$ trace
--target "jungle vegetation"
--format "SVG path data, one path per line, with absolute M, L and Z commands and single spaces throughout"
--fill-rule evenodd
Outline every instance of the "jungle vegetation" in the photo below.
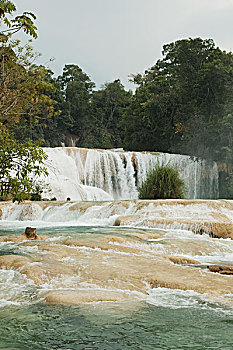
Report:
M 42 140 L 42 145 L 54 147 L 67 142 L 67 137 L 73 136 L 78 147 L 101 148 L 123 148 L 127 150 L 142 151 L 155 151 L 179 153 L 212 160 L 231 162 L 233 149 L 233 53 L 220 50 L 211 39 L 191 38 L 177 41 L 163 46 L 163 58 L 157 62 L 143 74 L 132 75 L 130 79 L 135 83 L 136 87 L 135 91 L 126 91 L 119 79 L 108 83 L 97 90 L 90 78 L 78 65 L 65 65 L 62 74 L 56 77 L 44 67 L 32 66 L 28 83 L 35 81 L 33 74 L 39 75 L 37 90 L 37 104 L 32 108 L 24 109 L 25 113 L 14 117 L 17 121 L 12 130 L 19 140 L 32 141 Z M 12 57 L 8 62 L 12 65 Z M 33 83 L 30 92 L 34 89 Z M 13 71 L 10 67 L 9 74 Z M 37 108 L 37 112 L 33 108 Z

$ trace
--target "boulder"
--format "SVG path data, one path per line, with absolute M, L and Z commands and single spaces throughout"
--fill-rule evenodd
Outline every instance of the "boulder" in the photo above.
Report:
M 28 227 L 26 227 L 25 232 L 23 234 L 26 238 L 31 240 L 34 239 L 38 239 L 38 237 L 36 233 L 36 228 Z
M 211 265 L 206 267 L 210 270 L 209 271 L 222 274 L 225 275 L 233 275 L 233 266 L 229 266 L 217 265 Z
M 200 265 L 200 262 L 196 260 L 183 257 L 177 256 L 171 256 L 169 257 L 168 257 L 170 261 L 174 263 L 174 264 L 187 265 Z

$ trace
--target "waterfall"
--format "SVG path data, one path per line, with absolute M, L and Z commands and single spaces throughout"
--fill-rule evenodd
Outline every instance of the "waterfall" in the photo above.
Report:
M 217 164 L 213 162 L 212 163 L 202 160 L 193 159 L 188 156 L 162 153 L 138 152 L 129 152 L 109 150 L 86 149 L 73 147 L 59 147 L 57 148 L 46 148 L 44 149 L 48 156 L 46 163 L 49 172 L 49 176 L 43 180 L 44 192 L 43 196 L 47 198 L 55 197 L 59 200 L 64 200 L 69 197 L 73 200 L 97 200 L 95 201 L 118 199 L 138 199 L 137 185 L 139 187 L 146 178 L 148 172 L 158 164 L 170 165 L 177 168 L 181 178 L 184 180 L 186 189 L 186 198 L 218 198 L 218 173 Z

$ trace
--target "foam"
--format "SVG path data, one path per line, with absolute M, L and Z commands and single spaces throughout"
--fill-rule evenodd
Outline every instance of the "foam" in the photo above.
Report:
M 2 269 L 0 272 L 0 307 L 11 305 L 29 305 L 35 299 L 36 301 L 37 293 L 37 288 L 34 283 L 34 282 L 28 279 L 24 276 L 18 271 L 10 270 L 6 270 Z

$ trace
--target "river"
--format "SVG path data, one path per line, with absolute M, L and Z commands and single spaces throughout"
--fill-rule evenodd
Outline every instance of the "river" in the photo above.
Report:
M 17 212 L 9 207 L 0 221 L 0 236 L 2 240 L 0 244 L 0 349 L 101 349 L 142 349 L 183 349 L 233 349 L 233 287 L 232 276 L 223 276 L 209 271 L 207 266 L 216 263 L 233 264 L 233 240 L 212 238 L 206 234 L 198 235 L 190 230 L 174 228 L 159 228 L 132 226 L 114 226 L 106 208 L 101 203 L 102 217 L 97 209 L 98 205 L 87 215 L 88 209 L 83 210 L 83 216 L 67 215 L 67 204 L 62 204 L 60 213 L 45 209 L 43 219 L 37 220 L 39 211 L 28 210 L 27 220 L 19 220 L 22 213 L 17 206 Z M 15 241 L 15 236 L 19 237 L 26 226 L 35 226 L 42 240 L 29 241 L 22 239 Z M 31 214 L 34 220 L 29 220 Z M 9 238 L 4 241 L 6 234 Z

